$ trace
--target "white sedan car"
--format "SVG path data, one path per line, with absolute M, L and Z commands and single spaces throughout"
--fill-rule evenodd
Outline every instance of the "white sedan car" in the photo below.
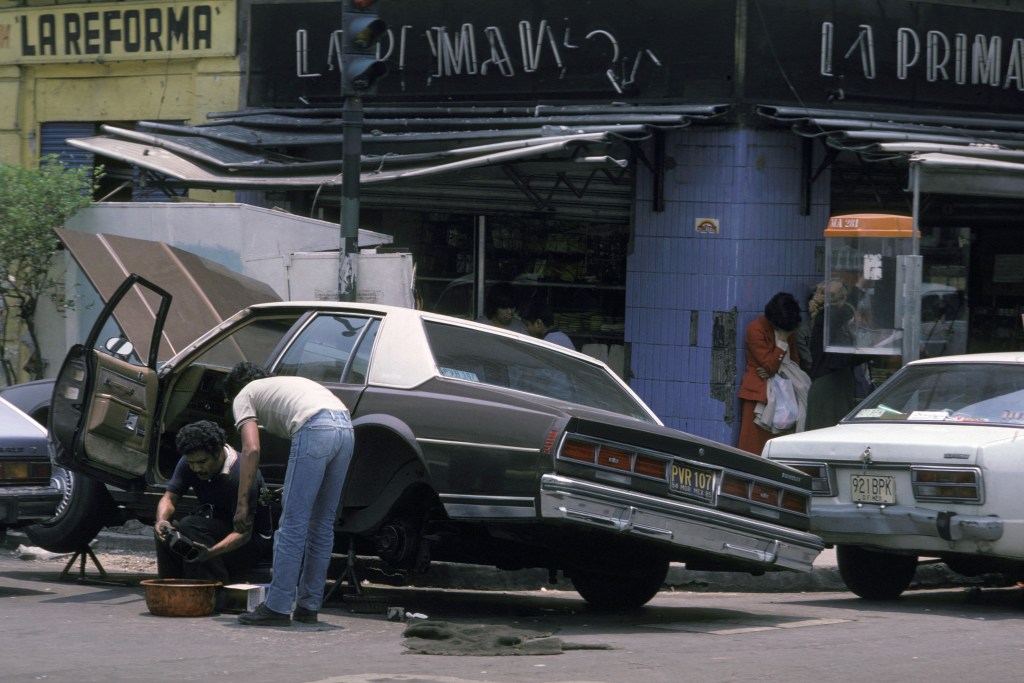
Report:
M 866 599 L 894 599 L 911 584 L 919 557 L 940 558 L 954 571 L 971 576 L 998 572 L 1010 582 L 1024 580 L 1024 353 L 994 353 L 944 357 L 913 362 L 902 368 L 836 426 L 769 440 L 762 455 L 805 471 L 814 479 L 810 529 L 836 548 L 840 573 L 848 589 Z

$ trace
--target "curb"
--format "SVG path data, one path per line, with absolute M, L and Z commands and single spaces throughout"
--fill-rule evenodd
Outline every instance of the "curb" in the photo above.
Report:
M 741 572 L 691 571 L 679 564 L 671 564 L 663 590 L 694 592 L 787 593 L 848 592 L 835 565 L 834 550 L 826 550 L 810 572 L 781 571 L 757 576 Z M 537 591 L 554 587 L 571 590 L 571 583 L 562 577 L 553 585 L 546 570 L 536 569 L 497 571 L 492 567 L 434 562 L 425 574 L 404 576 L 389 575 L 377 558 L 360 558 L 360 578 L 384 585 L 474 590 L 519 591 Z M 949 570 L 943 563 L 921 564 L 908 591 L 959 587 L 974 588 L 1006 584 L 993 583 L 992 577 L 965 577 Z M 123 551 L 140 552 L 153 551 L 152 535 L 144 531 L 135 533 L 102 531 L 90 545 L 94 550 L 110 552 Z M 22 532 L 11 530 L 5 545 L 13 549 L 19 544 L 30 544 Z M 337 556 L 331 568 L 331 578 L 341 576 L 344 569 L 344 557 Z

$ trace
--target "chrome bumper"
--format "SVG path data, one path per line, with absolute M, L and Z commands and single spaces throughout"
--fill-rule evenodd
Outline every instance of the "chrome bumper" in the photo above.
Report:
M 913 535 L 937 538 L 947 541 L 995 541 L 1003 535 L 1003 521 L 998 517 L 975 515 L 965 515 L 907 506 L 889 506 L 842 504 L 812 507 L 812 531 L 824 535 L 827 541 L 830 534 L 884 535 Z
M 714 555 L 762 565 L 764 569 L 786 569 L 806 572 L 811 570 L 814 560 L 824 547 L 823 541 L 816 535 L 716 510 L 552 474 L 542 475 L 540 489 L 541 516 L 546 519 L 560 519 L 662 542 L 676 547 L 700 550 Z
M 48 519 L 55 514 L 56 508 L 62 497 L 61 491 L 51 486 L 17 486 L 0 488 L 0 524 L 15 524 L 19 522 Z

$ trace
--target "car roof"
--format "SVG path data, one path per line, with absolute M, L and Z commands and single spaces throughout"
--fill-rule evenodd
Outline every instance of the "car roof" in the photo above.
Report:
M 570 356 L 592 365 L 600 366 L 614 376 L 613 372 L 601 361 L 591 356 L 531 336 L 496 327 L 492 325 L 422 310 L 383 304 L 316 300 L 312 301 L 289 301 L 254 304 L 237 312 L 217 328 L 209 330 L 165 365 L 165 370 L 176 367 L 189 359 L 196 348 L 200 348 L 211 338 L 240 321 L 250 317 L 294 316 L 309 313 L 351 313 L 380 317 L 384 320 L 375 345 L 375 354 L 380 353 L 389 359 L 389 363 L 373 363 L 366 379 L 373 385 L 409 388 L 437 376 L 436 365 L 423 332 L 423 322 L 432 322 L 478 329 L 492 335 L 504 336 L 521 343 L 540 346 L 549 352 Z M 628 384 L 620 383 L 630 391 Z
M 954 363 L 991 363 L 1024 364 L 1024 351 L 1008 351 L 1006 352 L 994 352 L 943 356 L 917 360 L 909 364 L 913 365 L 943 364 Z

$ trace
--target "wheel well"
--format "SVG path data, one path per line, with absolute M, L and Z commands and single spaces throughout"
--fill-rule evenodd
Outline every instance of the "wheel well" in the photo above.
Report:
M 396 508 L 422 507 L 434 494 L 425 465 L 419 455 L 403 436 L 388 428 L 379 426 L 363 426 L 356 429 L 354 452 L 342 497 L 343 508 L 340 521 L 340 532 L 363 534 L 375 528 L 391 515 Z

